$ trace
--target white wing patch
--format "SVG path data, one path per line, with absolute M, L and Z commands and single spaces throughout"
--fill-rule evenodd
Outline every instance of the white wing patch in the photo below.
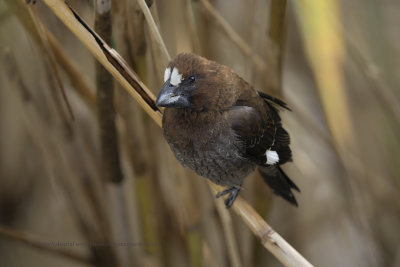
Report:
M 266 163 L 270 165 L 271 165 L 275 164 L 279 162 L 279 157 L 277 152 L 276 151 L 268 150 L 266 152 L 267 161 Z
M 172 71 L 171 79 L 170 82 L 173 86 L 177 86 L 181 83 L 182 77 L 182 75 L 181 75 L 176 67 L 174 67 Z
M 165 82 L 170 78 L 171 74 L 171 68 L 169 67 L 165 69 L 164 76 L 164 82 Z

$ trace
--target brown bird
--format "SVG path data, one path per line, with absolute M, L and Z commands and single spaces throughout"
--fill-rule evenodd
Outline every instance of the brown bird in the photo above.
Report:
M 225 186 L 226 190 L 218 193 L 216 197 L 230 193 L 225 202 L 227 208 L 231 207 L 239 192 L 244 179 L 257 167 L 266 183 L 272 188 L 273 192 L 297 206 L 297 202 L 291 189 L 300 190 L 278 166 L 291 160 L 290 138 L 287 132 L 282 126 L 278 111 L 279 107 L 290 110 L 283 101 L 255 90 L 243 79 L 230 68 L 196 55 L 188 53 L 181 53 L 167 65 L 164 75 L 164 82 L 155 105 L 166 107 L 163 117 L 163 133 L 171 149 L 180 163 L 190 168 L 200 175 L 209 179 L 218 185 Z

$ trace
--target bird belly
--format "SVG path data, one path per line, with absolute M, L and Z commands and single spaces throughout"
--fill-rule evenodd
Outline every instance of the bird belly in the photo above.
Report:
M 187 140 L 183 146 L 170 143 L 171 148 L 177 159 L 183 166 L 188 167 L 195 171 L 199 175 L 209 179 L 213 182 L 222 186 L 241 186 L 243 179 L 255 169 L 255 165 L 241 156 L 237 147 L 220 136 L 221 137 L 214 138 L 205 143 L 201 143 L 195 140 Z

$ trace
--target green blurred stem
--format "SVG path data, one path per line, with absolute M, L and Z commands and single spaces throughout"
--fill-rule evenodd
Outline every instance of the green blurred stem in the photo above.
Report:
M 158 235 L 156 230 L 156 226 L 157 222 L 154 221 L 154 216 L 151 215 L 155 213 L 153 202 L 151 179 L 148 177 L 136 177 L 135 181 L 136 185 L 136 193 L 139 205 L 140 212 L 142 220 L 143 235 L 145 243 L 149 243 L 153 244 L 159 242 Z M 146 246 L 145 249 L 147 253 L 154 255 L 158 255 L 159 253 L 157 246 Z
M 190 256 L 190 266 L 193 267 L 199 267 L 203 266 L 202 257 L 202 241 L 203 241 L 200 230 L 195 229 L 197 230 L 190 230 L 186 232 L 186 238 L 189 252 Z
M 273 71 L 274 75 L 270 78 L 274 78 L 274 90 L 277 92 L 281 92 L 282 88 L 282 77 L 283 57 L 285 46 L 286 24 L 286 12 L 287 0 L 272 0 L 270 8 L 269 20 L 268 37 L 272 41 L 273 47 L 272 53 L 274 53 L 273 57 Z

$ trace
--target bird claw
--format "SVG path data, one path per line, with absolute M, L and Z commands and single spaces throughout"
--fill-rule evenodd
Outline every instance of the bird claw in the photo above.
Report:
M 228 209 L 231 207 L 238 195 L 240 190 L 240 188 L 232 186 L 218 193 L 217 192 L 216 198 L 219 198 L 224 195 L 229 194 L 229 195 L 225 200 L 224 202 L 227 209 Z

